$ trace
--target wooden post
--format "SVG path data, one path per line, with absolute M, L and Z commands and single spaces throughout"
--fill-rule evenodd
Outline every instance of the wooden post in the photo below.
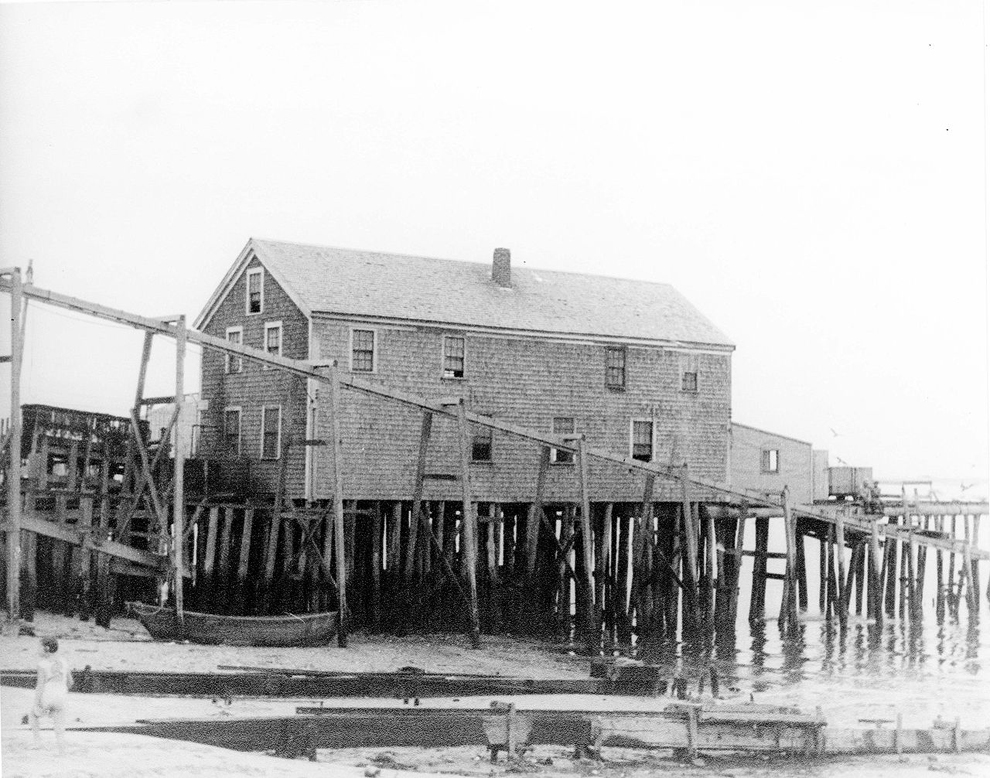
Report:
M 684 623 L 683 627 L 690 631 L 692 638 L 696 636 L 700 622 L 698 607 L 698 531 L 690 497 L 689 466 L 685 462 L 682 468 L 682 519 L 685 542 L 685 553 L 683 561 L 685 596 L 683 602 L 689 617 Z
M 573 544 L 574 526 L 574 506 L 569 504 L 564 507 L 560 521 L 560 537 L 558 545 L 560 548 L 558 564 L 558 605 L 557 609 L 558 629 L 564 639 L 569 641 L 570 637 L 571 614 L 570 609 L 571 572 L 568 558 Z
M 425 525 L 425 518 L 423 514 L 422 504 L 428 447 L 432 429 L 433 415 L 431 411 L 423 411 L 420 440 L 414 484 L 409 533 L 409 537 L 406 549 L 403 577 L 407 591 L 411 589 L 411 583 L 413 575 L 417 548 L 419 544 L 419 528 L 421 524 Z
M 282 520 L 282 513 L 284 501 L 284 492 L 286 485 L 287 463 L 289 451 L 289 436 L 285 435 L 282 443 L 277 473 L 275 496 L 268 529 L 268 535 L 264 553 L 264 611 L 266 615 L 273 606 L 273 596 L 274 574 L 276 562 L 278 542 Z M 213 525 L 213 509 L 211 509 L 210 520 L 210 529 L 212 535 Z M 209 538 L 207 542 L 209 548 Z
M 884 609 L 886 614 L 893 617 L 897 615 L 896 606 L 896 596 L 899 588 L 898 567 L 898 543 L 895 533 L 891 532 L 885 539 L 884 545 L 886 561 L 886 580 L 885 603 Z M 896 526 L 896 518 L 893 526 Z M 889 522 L 887 526 L 892 526 Z
M 868 616 L 873 618 L 877 625 L 882 624 L 884 609 L 882 599 L 882 561 L 879 540 L 879 528 L 878 519 L 872 519 L 871 526 L 868 580 L 867 603 Z
M 948 553 L 948 569 L 947 592 L 948 606 L 950 614 L 954 616 L 958 616 L 958 599 L 955 592 L 955 564 L 956 554 L 953 550 Z M 949 534 L 953 541 L 956 537 L 956 515 L 949 516 L 950 522 L 950 527 Z
M 819 547 L 819 611 L 824 617 L 827 613 L 828 607 L 828 549 L 830 533 L 830 525 L 824 525 L 824 533 L 820 540 Z
M 175 599 L 177 620 L 181 626 L 184 620 L 184 590 L 185 552 L 184 515 L 185 510 L 184 491 L 184 472 L 185 450 L 179 435 L 179 427 L 175 427 L 173 490 L 173 556 Z M 184 402 L 184 366 L 186 350 L 186 320 L 184 315 L 180 315 L 176 323 L 175 403 L 179 415 Z
M 732 589 L 730 593 L 730 600 L 729 623 L 734 630 L 738 614 L 739 584 L 744 546 L 745 529 L 749 511 L 748 503 L 744 500 L 740 506 L 735 537 L 735 550 L 732 580 Z
M 215 506 L 211 506 L 209 510 L 209 515 L 206 542 L 203 558 L 203 571 L 204 585 L 207 591 L 211 591 L 215 590 L 215 560 L 217 541 L 217 537 L 219 514 L 219 507 Z
M 715 629 L 715 616 L 716 594 L 718 583 L 718 565 L 717 542 L 714 519 L 712 514 L 699 504 L 698 508 L 699 516 L 703 513 L 705 514 L 705 522 L 707 561 L 706 592 L 705 594 L 708 635 L 713 637 Z
M 372 631 L 378 633 L 381 629 L 381 582 L 383 531 L 382 502 L 376 502 L 372 515 L 371 538 L 372 543 L 371 554 L 371 625 Z M 441 524 L 443 513 L 441 508 Z
M 836 605 L 841 629 L 845 629 L 847 625 L 848 605 L 846 574 L 844 520 L 840 510 L 836 515 L 835 533 L 836 537 L 836 543 L 835 550 L 838 563 L 837 586 L 837 600 Z
M 797 612 L 797 601 L 795 581 L 796 562 L 795 539 L 795 527 L 789 504 L 789 489 L 785 486 L 781 495 L 781 499 L 784 516 L 784 526 L 786 545 L 786 560 L 784 586 L 784 596 L 779 621 L 790 630 L 796 630 L 798 625 Z
M 917 570 L 915 582 L 916 604 L 917 616 L 919 620 L 923 617 L 924 587 L 926 571 L 927 544 L 918 544 L 917 557 Z M 923 519 L 923 530 L 927 531 L 929 529 L 930 517 L 926 515 Z
M 334 517 L 333 530 L 335 555 L 336 579 L 338 598 L 338 646 L 345 649 L 348 644 L 348 610 L 346 585 L 347 571 L 344 525 L 342 465 L 342 448 L 339 399 L 340 390 L 337 364 L 335 360 L 330 368 L 330 380 L 329 384 L 331 425 L 333 460 L 333 503 Z M 325 549 L 324 562 L 329 567 L 329 549 Z
M 601 552 L 603 556 L 602 568 L 603 574 L 602 600 L 603 618 L 607 640 L 614 639 L 616 622 L 615 613 L 615 598 L 614 593 L 618 582 L 615 576 L 615 567 L 613 533 L 614 522 L 613 511 L 613 504 L 610 502 L 605 504 L 602 523 L 602 547 Z
M 912 623 L 916 621 L 918 614 L 918 608 L 916 588 L 915 553 L 916 546 L 915 535 L 915 527 L 912 525 L 909 531 L 909 539 L 906 545 L 907 549 L 907 564 L 904 573 L 905 586 L 907 591 L 908 607 L 908 615 L 909 619 Z
M 936 550 L 936 615 L 937 623 L 941 624 L 944 620 L 945 612 L 946 589 L 945 587 L 943 565 L 943 558 L 942 549 Z M 936 530 L 941 534 L 944 524 L 944 516 L 936 516 Z
M 81 618 L 85 621 L 89 619 L 93 609 L 90 584 L 92 555 L 88 549 L 83 547 L 78 550 L 77 592 L 79 596 L 78 600 Z M 88 536 L 92 528 L 93 512 L 93 497 L 89 495 L 81 495 L 79 499 L 79 517 L 76 527 Z
M 6 566 L 7 579 L 6 583 L 8 620 L 15 624 L 20 617 L 21 605 L 20 583 L 21 565 L 21 450 L 22 427 L 20 395 L 20 381 L 23 350 L 23 337 L 21 311 L 23 297 L 21 273 L 19 267 L 11 270 L 11 411 L 10 460 L 7 482 L 8 493 L 7 502 Z M 45 461 L 41 467 L 48 466 Z
M 588 460 L 584 435 L 577 440 L 581 500 L 580 511 L 582 551 L 584 566 L 584 579 L 583 584 L 585 592 L 584 602 L 585 606 L 586 646 L 589 651 L 595 651 L 600 641 L 600 615 L 596 606 L 594 584 L 593 539 L 590 512 Z
M 217 572 L 218 578 L 213 588 L 213 598 L 214 604 L 219 604 L 226 599 L 226 590 L 230 583 L 230 559 L 233 516 L 232 507 L 223 507 L 223 528 L 221 532 L 220 549 L 218 568 Z
M 245 508 L 243 512 L 243 519 L 239 560 L 237 574 L 237 597 L 238 609 L 243 612 L 245 608 L 248 582 L 247 578 L 253 527 L 254 508 Z
M 767 555 L 769 535 L 769 518 L 757 516 L 755 520 L 755 540 L 753 577 L 749 618 L 750 622 L 758 622 L 764 620 L 765 610 L 766 580 L 767 568 Z
M 805 530 L 806 524 L 801 518 L 797 518 L 795 522 L 796 526 L 796 568 L 795 572 L 796 578 L 799 610 L 805 613 L 808 609 L 808 586 L 806 566 L 805 543 Z
M 477 553 L 478 549 L 476 529 L 477 519 L 471 497 L 470 476 L 471 436 L 466 414 L 465 400 L 460 397 L 457 408 L 460 443 L 460 464 L 462 491 L 462 520 L 461 524 L 462 556 L 468 587 L 470 638 L 474 648 L 480 648 L 480 630 L 476 573 L 477 569 Z
M 641 639 L 652 631 L 654 616 L 652 590 L 650 583 L 653 570 L 653 548 L 654 544 L 653 519 L 653 498 L 655 487 L 655 476 L 648 474 L 645 479 L 644 488 L 639 514 L 639 549 L 636 566 L 639 574 L 635 590 L 638 594 L 637 631 Z M 624 577 L 617 585 L 626 587 L 626 581 Z M 611 516 L 611 504 L 609 514 Z

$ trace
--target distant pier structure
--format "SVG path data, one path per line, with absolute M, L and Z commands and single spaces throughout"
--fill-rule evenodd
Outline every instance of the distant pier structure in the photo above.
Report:
M 980 591 L 979 525 L 988 505 L 892 500 L 874 491 L 871 472 L 827 467 L 827 455 L 800 441 L 731 422 L 730 342 L 670 286 L 511 268 L 508 250 L 496 249 L 491 266 L 251 240 L 236 260 L 195 323 L 144 317 L 23 284 L 18 269 L 4 270 L 0 288 L 14 300 L 12 372 L 16 413 L 4 427 L 4 593 L 10 618 L 29 617 L 36 604 L 107 620 L 126 598 L 167 601 L 179 609 L 251 614 L 339 610 L 341 646 L 353 628 L 390 632 L 464 630 L 477 644 L 482 634 L 506 632 L 577 641 L 590 652 L 640 649 L 704 654 L 734 639 L 741 574 L 751 575 L 749 617 L 765 619 L 768 586 L 782 586 L 779 624 L 792 631 L 809 605 L 806 538 L 819 543 L 819 608 L 844 627 L 849 614 L 921 620 L 929 551 L 937 568 L 936 616 L 955 617 L 963 601 L 975 613 Z M 132 413 L 118 418 L 44 406 L 20 406 L 17 383 L 23 343 L 22 311 L 28 303 L 61 306 L 145 331 Z M 144 384 L 155 336 L 177 340 L 176 388 L 170 397 L 145 397 Z M 187 341 L 203 346 L 202 391 L 194 414 L 187 408 L 182 362 Z M 154 439 L 146 420 L 149 408 L 165 409 L 166 434 Z M 168 445 L 181 418 L 194 428 L 192 447 Z

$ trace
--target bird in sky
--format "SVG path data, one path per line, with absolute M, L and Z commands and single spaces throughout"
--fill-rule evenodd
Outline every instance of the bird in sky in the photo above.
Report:
M 832 428 L 831 427 L 829 428 L 832 433 L 833 437 L 838 437 L 841 435 Z

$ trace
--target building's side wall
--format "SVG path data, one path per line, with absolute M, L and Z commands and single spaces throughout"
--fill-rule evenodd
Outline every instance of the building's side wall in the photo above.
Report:
M 813 479 L 814 465 L 811 445 L 782 436 L 733 423 L 732 427 L 731 482 L 734 490 L 751 492 L 757 495 L 763 493 L 779 493 L 787 485 L 792 503 L 809 504 L 813 501 Z M 774 450 L 778 452 L 778 472 L 764 472 L 763 451 Z
M 466 333 L 439 327 L 355 326 L 377 330 L 377 371 L 373 374 L 350 372 L 350 323 L 317 319 L 313 325 L 321 359 L 337 359 L 343 372 L 433 399 L 467 396 L 470 410 L 549 434 L 554 416 L 574 417 L 576 433 L 585 433 L 589 446 L 629 456 L 631 419 L 654 420 L 654 460 L 665 463 L 689 461 L 692 475 L 725 483 L 730 412 L 730 358 L 728 354 L 683 354 L 657 348 L 628 347 L 626 391 L 613 391 L 605 386 L 605 346 Z M 366 499 L 408 499 L 412 493 L 422 419 L 422 412 L 346 390 L 341 397 L 345 494 Z M 491 464 L 471 464 L 471 494 L 477 500 L 528 501 L 535 495 L 539 445 L 495 432 Z M 590 499 L 621 501 L 642 500 L 643 475 L 630 475 L 627 468 L 590 459 Z M 426 472 L 456 474 L 459 469 L 456 424 L 447 417 L 435 418 Z M 547 484 L 547 500 L 573 500 L 579 495 L 576 465 L 553 464 Z M 464 379 L 442 378 L 443 335 L 466 335 L 466 363 Z M 314 477 L 315 497 L 328 497 L 332 451 L 328 448 L 317 449 Z M 426 498 L 459 499 L 460 485 L 456 481 L 427 481 Z M 699 390 L 695 393 L 681 392 L 681 370 L 687 365 L 699 371 Z M 680 492 L 658 483 L 655 499 L 680 499 Z M 319 438 L 330 440 L 326 410 L 321 407 L 318 424 Z
M 823 501 L 827 501 L 829 497 L 829 477 L 828 452 L 824 450 L 813 450 L 813 457 L 814 464 L 813 477 L 813 498 L 815 502 Z
M 240 373 L 225 373 L 225 355 L 210 349 L 203 349 L 201 395 L 207 406 L 202 412 L 201 456 L 225 456 L 222 435 L 225 408 L 239 406 L 241 410 L 241 458 L 248 461 L 252 486 L 255 490 L 275 492 L 279 461 L 261 458 L 263 406 L 281 405 L 282 409 L 281 435 L 291 435 L 292 444 L 287 465 L 287 485 L 290 494 L 302 495 L 304 476 L 304 445 L 306 426 L 306 380 L 276 369 L 264 369 L 262 365 L 244 359 Z M 274 279 L 265 271 L 263 311 L 257 314 L 246 313 L 246 272 L 261 265 L 255 258 L 241 274 L 204 329 L 205 333 L 224 339 L 228 327 L 243 327 L 243 345 L 264 348 L 265 324 L 282 321 L 282 356 L 302 360 L 308 357 L 309 339 L 308 320 Z

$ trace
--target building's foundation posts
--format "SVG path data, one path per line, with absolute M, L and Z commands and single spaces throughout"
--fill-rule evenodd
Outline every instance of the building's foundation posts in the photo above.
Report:
M 900 583 L 898 575 L 898 560 L 899 552 L 897 539 L 892 535 L 886 537 L 884 542 L 885 560 L 885 598 L 884 609 L 886 614 L 894 618 L 897 614 L 896 606 L 897 602 L 897 595 Z M 898 521 L 894 518 L 888 522 L 888 526 L 896 525 Z
M 766 583 L 767 577 L 767 553 L 769 538 L 769 519 L 765 517 L 756 517 L 755 522 L 755 546 L 753 554 L 753 575 L 749 619 L 751 623 L 764 621 L 765 616 Z M 824 613 L 824 600 L 821 607 Z
M 847 627 L 848 604 L 848 598 L 846 574 L 845 541 L 845 525 L 841 513 L 836 516 L 835 533 L 835 552 L 837 563 L 836 582 L 837 586 L 836 593 L 837 597 L 836 604 L 840 626 L 843 631 Z
M 948 555 L 947 587 L 947 603 L 950 617 L 958 618 L 958 597 L 956 593 L 955 566 L 955 553 L 950 551 Z M 956 518 L 954 515 L 948 517 L 950 521 L 948 531 L 950 538 L 956 538 Z
M 795 569 L 798 603 L 798 610 L 803 613 L 808 611 L 808 585 L 806 565 L 805 540 L 807 533 L 807 523 L 803 518 L 799 517 L 794 520 L 796 525 L 795 538 L 796 544 Z

